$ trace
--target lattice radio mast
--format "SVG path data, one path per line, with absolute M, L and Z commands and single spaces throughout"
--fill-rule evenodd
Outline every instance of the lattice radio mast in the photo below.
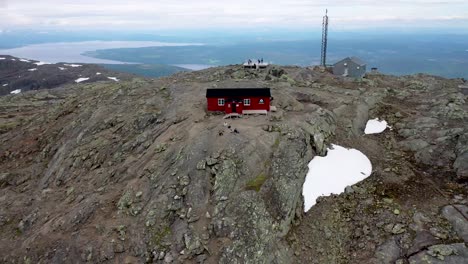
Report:
M 329 24 L 328 15 L 328 10 L 326 10 L 326 14 L 323 18 L 322 36 L 322 40 L 321 59 L 321 66 L 327 67 L 326 66 L 326 59 L 327 51 L 328 33 L 328 22 Z

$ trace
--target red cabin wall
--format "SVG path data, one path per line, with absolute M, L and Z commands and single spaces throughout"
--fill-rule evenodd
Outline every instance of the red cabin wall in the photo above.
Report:
M 207 98 L 208 111 L 225 111 L 225 105 L 223 106 L 218 106 L 218 98 Z
M 242 114 L 242 110 L 265 110 L 270 111 L 270 98 L 268 97 L 229 97 L 229 99 L 241 99 L 242 103 L 239 103 L 239 107 L 237 107 L 237 112 Z M 208 111 L 222 111 L 227 113 L 231 113 L 232 111 L 232 107 L 230 108 L 227 106 L 232 103 L 227 102 L 228 98 L 224 98 L 220 97 L 221 98 L 207 98 L 207 107 Z M 225 99 L 225 105 L 223 106 L 218 106 L 218 99 Z M 248 106 L 243 104 L 244 99 L 250 99 L 252 103 Z M 259 103 L 260 99 L 264 99 L 264 103 L 262 104 Z
M 270 98 L 268 97 L 250 97 L 244 99 L 251 99 L 251 103 L 250 106 L 248 106 L 244 105 L 244 109 L 247 110 L 265 110 L 270 111 Z M 264 103 L 262 104 L 259 103 L 260 99 L 264 99 Z

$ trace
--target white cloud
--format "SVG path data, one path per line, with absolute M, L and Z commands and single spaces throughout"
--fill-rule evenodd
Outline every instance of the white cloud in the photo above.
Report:
M 75 1 L 67 0 L 43 0 L 35 2 L 28 0 L 0 0 L 0 23 L 5 28 L 17 27 L 68 28 L 107 28 L 150 29 L 175 28 L 243 27 L 320 27 L 321 19 L 326 8 L 330 10 L 331 21 L 340 27 L 364 26 L 372 27 L 375 22 L 389 25 L 397 21 L 404 21 L 416 24 L 434 21 L 442 21 L 448 24 L 463 21 L 468 22 L 468 1 L 462 0 L 405 0 L 391 1 L 359 0 L 355 1 L 335 0 L 291 0 L 287 1 L 269 0 L 238 0 L 234 1 L 212 0 L 161 0 L 157 1 L 145 0 L 126 1 L 120 0 L 104 0 L 100 1 L 90 0 Z

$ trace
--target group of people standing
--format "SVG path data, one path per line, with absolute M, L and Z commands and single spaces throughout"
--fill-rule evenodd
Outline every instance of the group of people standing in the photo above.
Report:
M 257 63 L 259 64 L 263 64 L 264 60 L 263 62 L 263 58 L 259 59 L 257 59 Z M 247 61 L 248 65 L 252 65 L 254 62 L 250 59 Z

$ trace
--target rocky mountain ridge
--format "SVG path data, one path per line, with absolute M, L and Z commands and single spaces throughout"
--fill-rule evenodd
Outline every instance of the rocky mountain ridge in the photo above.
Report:
M 65 85 L 59 89 L 35 91 L 0 97 L 0 232 L 0 254 L 4 263 L 56 263 L 73 262 L 162 263 L 462 263 L 468 259 L 467 241 L 468 193 L 468 134 L 466 97 L 457 90 L 461 80 L 422 75 L 398 77 L 375 74 L 360 80 L 337 77 L 316 68 L 284 67 L 273 66 L 261 71 L 243 69 L 239 66 L 227 66 L 151 80 L 136 78 L 116 82 L 99 82 Z M 317 155 L 326 155 L 326 149 L 332 143 L 358 149 L 367 155 L 373 164 L 373 174 L 361 183 L 348 187 L 342 195 L 321 198 L 309 212 L 303 213 L 302 188 L 310 160 Z M 205 89 L 212 87 L 271 87 L 277 111 L 267 116 L 249 116 L 228 122 L 239 134 L 224 126 L 222 115 L 206 111 Z M 377 117 L 387 120 L 393 129 L 377 135 L 363 135 L 363 129 L 368 119 Z
M 59 87 L 63 85 L 76 83 L 77 79 L 80 82 L 91 82 L 116 80 L 129 80 L 135 76 L 118 72 L 110 71 L 100 66 L 92 64 L 68 63 L 48 63 L 32 60 L 19 58 L 7 55 L 0 55 L 0 96 L 9 94 L 14 91 L 19 92 L 23 92 L 31 90 L 49 89 Z

